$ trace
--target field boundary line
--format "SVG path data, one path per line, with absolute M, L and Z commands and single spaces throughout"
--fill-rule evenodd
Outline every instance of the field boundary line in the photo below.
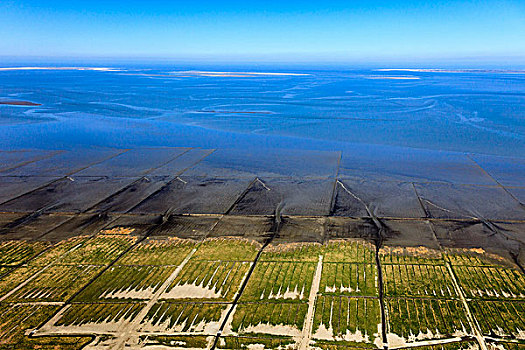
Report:
M 118 331 L 121 339 L 115 345 L 112 349 L 120 349 L 124 348 L 126 344 L 131 338 L 130 332 L 138 331 L 137 327 L 138 328 L 141 322 L 147 315 L 147 314 L 156 303 L 165 291 L 175 279 L 186 265 L 197 250 L 196 246 L 192 250 L 175 270 L 164 282 L 154 295 L 149 299 L 144 307 L 140 311 L 137 315 L 132 322 L 126 323 Z
M 303 327 L 303 332 L 299 346 L 299 350 L 308 350 L 310 341 L 312 334 L 313 322 L 315 311 L 315 305 L 320 284 L 322 274 L 323 262 L 323 255 L 319 255 L 318 263 L 313 279 L 311 287 L 310 292 L 308 303 L 308 309 L 306 318 Z
M 42 268 L 36 272 L 32 275 L 0 298 L 0 302 L 2 302 L 21 289 L 49 268 L 61 260 L 70 253 L 78 248 L 88 241 L 90 240 L 88 239 L 76 245 Z
M 484 337 L 483 337 L 476 319 L 473 317 L 465 297 L 457 280 L 453 270 L 449 261 L 445 261 L 445 264 L 450 274 L 455 288 L 458 295 L 460 299 L 463 304 L 466 314 L 468 320 L 471 325 L 474 335 L 478 341 L 482 350 L 488 350 Z

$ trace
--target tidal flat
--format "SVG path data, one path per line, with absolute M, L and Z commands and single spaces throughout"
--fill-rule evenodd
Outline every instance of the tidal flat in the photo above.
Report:
M 400 349 L 416 347 L 435 350 L 524 349 L 525 261 L 525 146 L 522 126 L 524 75 L 515 72 L 443 71 L 354 71 L 262 72 L 192 69 L 49 69 L 0 70 L 0 100 L 32 100 L 39 106 L 0 105 L 0 348 L 107 349 Z

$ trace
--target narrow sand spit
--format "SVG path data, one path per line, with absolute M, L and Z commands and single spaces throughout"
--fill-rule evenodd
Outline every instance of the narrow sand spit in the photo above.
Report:
M 67 70 L 88 71 L 96 71 L 115 72 L 122 71 L 121 69 L 102 67 L 33 67 L 29 66 L 27 67 L 0 67 L 0 71 L 11 71 L 38 70 Z
M 170 73 L 173 74 L 187 76 L 193 76 L 216 77 L 245 77 L 274 76 L 308 76 L 311 74 L 287 73 L 282 73 L 260 72 L 231 72 L 209 71 L 175 71 Z

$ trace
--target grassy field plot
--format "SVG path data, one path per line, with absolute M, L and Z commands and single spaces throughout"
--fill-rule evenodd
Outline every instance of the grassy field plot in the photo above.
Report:
M 460 301 L 452 300 L 421 298 L 388 298 L 386 301 L 389 341 L 405 343 L 430 339 L 435 339 L 472 334 L 472 332 L 463 307 Z
M 349 263 L 336 263 L 324 262 L 322 272 L 319 291 L 324 294 L 376 296 L 378 295 L 377 278 L 378 278 L 377 269 L 375 264 Z
M 253 261 L 260 248 L 259 244 L 253 241 L 249 241 L 247 240 L 230 237 L 228 238 L 213 238 L 205 240 L 198 248 L 192 258 L 196 260 L 206 260 L 210 261 L 215 260 L 242 261 Z
M 458 282 L 468 298 L 488 298 L 525 299 L 525 276 L 517 270 L 509 268 L 462 266 L 454 266 L 453 269 L 456 276 L 457 276 Z
M 99 266 L 87 265 L 57 265 L 47 269 L 34 278 L 21 288 L 7 298 L 8 301 L 21 301 L 25 302 L 32 301 L 65 301 L 75 293 L 103 268 Z
M 15 288 L 33 275 L 40 270 L 36 267 L 27 267 L 23 266 L 25 267 L 20 267 L 13 270 L 9 273 L 0 278 L 0 297 L 3 296 L 14 288 Z
M 136 241 L 137 237 L 121 234 L 123 235 L 109 234 L 102 234 L 90 239 L 77 249 L 66 256 L 61 260 L 61 263 L 66 264 L 108 264 L 130 247 Z
M 332 240 L 325 244 L 313 243 L 285 243 L 276 245 L 272 245 L 266 248 L 261 256 L 261 261 L 303 261 L 318 262 L 318 256 L 322 254 L 325 262 L 338 262 L 361 263 L 367 262 L 371 263 L 375 263 L 375 247 L 369 242 L 362 240 Z
M 196 245 L 196 241 L 173 238 L 167 238 L 165 239 L 149 239 L 139 244 L 119 259 L 118 264 L 123 265 L 179 265 L 189 253 Z
M 512 301 L 489 301 L 473 300 L 468 302 L 473 316 L 477 321 L 483 334 L 486 335 L 495 335 L 501 337 L 507 337 L 525 340 L 525 303 Z
M 0 265 L 5 267 L 14 266 L 20 265 L 44 250 L 49 247 L 49 243 L 45 242 L 32 242 L 17 240 L 19 241 L 8 241 L 0 242 Z
M 379 253 L 381 263 L 386 264 L 436 264 L 440 265 L 444 264 L 442 253 L 438 250 L 421 246 L 417 247 L 383 246 L 385 247 L 380 248 Z
M 288 302 L 256 302 L 254 303 L 241 303 L 236 307 L 231 326 L 232 331 L 239 334 L 261 334 L 285 336 L 300 336 L 302 330 L 308 307 L 308 303 Z
M 274 299 L 279 300 L 296 300 L 305 301 L 308 299 L 313 278 L 316 268 L 316 264 L 311 262 L 277 262 L 259 261 L 256 266 L 245 289 L 241 298 L 242 301 L 253 301 Z
M 74 301 L 95 301 L 101 299 L 132 299 L 137 300 L 146 299 L 150 299 L 166 279 L 172 274 L 176 267 L 172 266 L 163 267 L 159 266 L 121 266 L 117 265 L 111 267 L 107 270 L 76 297 Z
M 373 344 L 380 338 L 380 332 L 378 327 L 381 323 L 381 316 L 379 299 L 375 298 L 355 298 L 344 296 L 323 296 L 318 296 L 315 309 L 312 338 L 316 340 L 339 341 L 354 343 Z
M 73 332 L 77 331 L 81 328 L 84 328 L 86 334 L 91 331 L 99 333 L 114 332 L 124 322 L 133 320 L 144 306 L 144 303 L 76 303 L 70 305 L 63 313 L 53 327 L 58 330 L 62 328 L 69 328 Z
M 247 349 L 276 350 L 291 350 L 296 349 L 296 342 L 293 338 L 289 337 L 277 336 L 274 335 L 270 336 L 260 336 L 256 337 L 244 336 L 228 336 L 220 338 L 216 349 L 230 350 Z
M 524 350 L 525 348 L 525 344 L 524 342 L 520 343 L 508 342 L 491 342 L 487 343 L 488 350 Z
M 359 263 L 375 263 L 375 246 L 370 242 L 363 240 L 332 240 L 323 246 L 323 262 L 336 262 Z
M 240 261 L 204 261 L 191 259 L 184 267 L 164 293 L 160 298 L 167 299 L 211 299 L 221 301 L 232 301 L 248 271 L 252 262 Z
M 282 243 L 284 244 L 270 245 L 265 248 L 260 258 L 261 261 L 278 261 L 301 262 L 317 262 L 319 254 L 321 254 L 323 249 L 322 245 L 318 243 Z
M 33 266 L 37 266 L 42 267 L 50 264 L 51 263 L 55 262 L 63 257 L 67 254 L 71 253 L 80 248 L 83 243 L 87 241 L 88 237 L 76 237 L 68 239 L 58 242 L 49 249 L 39 255 L 35 258 L 28 262 L 28 265 Z
M 480 348 L 478 343 L 474 341 L 460 341 L 458 342 L 453 342 L 441 344 L 434 345 L 420 346 L 417 347 L 418 350 L 477 350 Z
M 447 258 L 452 265 L 471 266 L 501 266 L 505 264 L 505 259 L 498 255 L 490 253 L 486 251 L 482 248 L 447 248 L 446 251 Z
M 80 349 L 91 340 L 90 338 L 70 337 L 62 337 L 28 338 L 25 334 L 26 330 L 31 330 L 36 328 L 56 311 L 58 307 L 54 306 L 32 305 L 9 304 L 0 304 L 0 349 L 65 349 L 67 350 Z
M 164 223 L 156 228 L 152 233 L 152 237 L 168 237 L 189 238 L 197 240 L 206 236 L 218 222 L 221 216 L 215 215 L 194 216 L 188 215 L 171 215 Z
M 141 324 L 142 331 L 149 332 L 178 333 L 195 333 L 211 335 L 216 334 L 227 310 L 230 306 L 229 304 L 219 303 L 209 303 L 195 302 L 189 303 L 161 302 L 154 305 L 150 310 Z
M 213 341 L 214 337 L 212 336 L 186 336 L 182 335 L 174 336 L 146 335 L 140 337 L 143 346 L 147 348 L 157 346 L 161 347 L 183 349 L 207 349 L 209 342 Z
M 457 296 L 451 277 L 446 267 L 442 265 L 408 264 L 382 264 L 383 273 L 384 291 L 386 296 L 396 296 L 400 297 L 409 296 L 426 297 L 449 298 L 456 298 Z

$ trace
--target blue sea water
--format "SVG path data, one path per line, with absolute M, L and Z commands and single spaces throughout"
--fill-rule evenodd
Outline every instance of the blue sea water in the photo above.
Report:
M 42 104 L 34 107 L 0 105 L 0 149 L 36 148 L 67 149 L 90 146 L 128 147 L 143 146 L 186 146 L 215 148 L 340 150 L 350 152 L 364 152 L 370 156 L 407 151 L 430 152 L 442 151 L 516 157 L 525 157 L 525 73 L 498 71 L 444 71 L 440 72 L 356 70 L 350 69 L 263 69 L 268 72 L 299 73 L 303 75 L 204 76 L 200 74 L 180 74 L 189 67 L 122 67 L 117 71 L 64 70 L 0 70 L 0 100 L 23 100 Z M 241 71 L 230 67 L 228 71 Z

